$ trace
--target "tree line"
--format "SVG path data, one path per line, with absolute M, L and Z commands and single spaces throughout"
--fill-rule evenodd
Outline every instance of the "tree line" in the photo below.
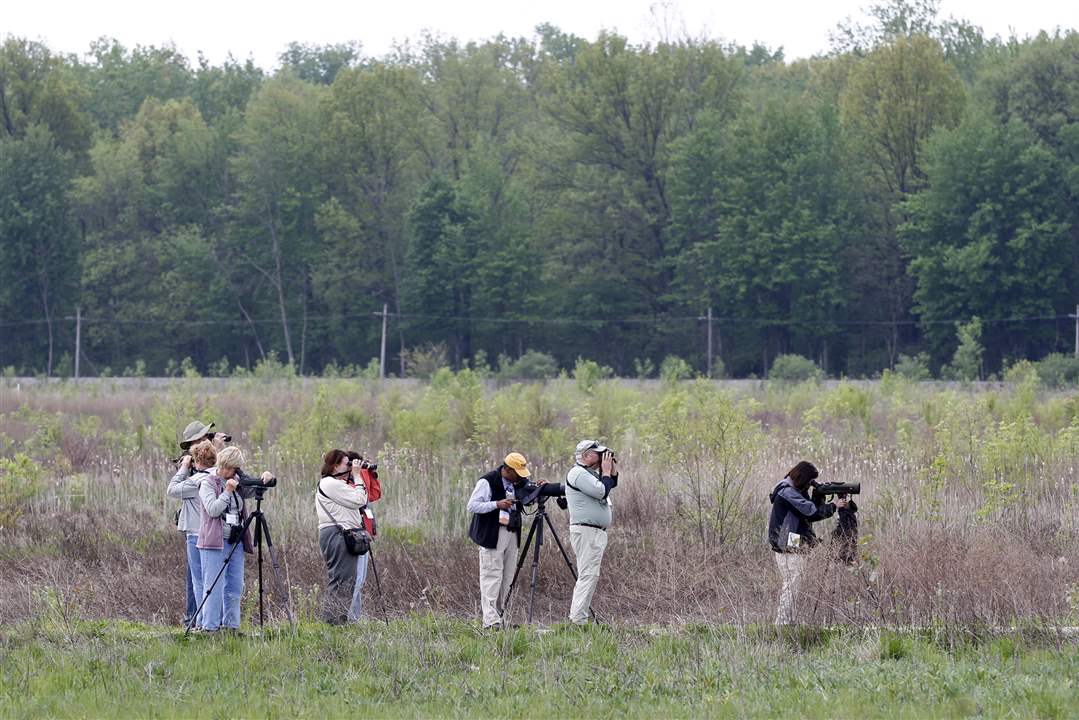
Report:
M 441 347 L 455 367 L 542 350 L 565 368 L 585 356 L 628 375 L 675 355 L 703 372 L 711 336 L 714 354 L 729 376 L 763 375 L 780 354 L 802 354 L 833 375 L 869 376 L 921 352 L 935 368 L 952 360 L 962 332 L 977 328 L 987 371 L 1073 347 L 1073 310 L 1079 297 L 1079 36 L 1071 30 L 1022 39 L 989 37 L 968 22 L 940 18 L 934 0 L 893 0 L 871 8 L 868 24 L 839 23 L 830 52 L 789 62 L 780 50 L 683 36 L 639 45 L 610 32 L 588 40 L 542 24 L 531 38 L 500 37 L 470 43 L 430 36 L 376 59 L 356 45 L 289 45 L 272 74 L 247 61 L 192 62 L 172 47 L 133 47 L 102 38 L 82 57 L 57 53 L 40 42 L 7 36 L 0 51 L 0 367 L 49 375 L 69 373 L 78 307 L 84 375 L 139 368 L 155 375 L 185 359 L 199 370 L 250 365 L 274 356 L 304 374 L 378 357 L 385 305 L 391 370 L 422 348 Z

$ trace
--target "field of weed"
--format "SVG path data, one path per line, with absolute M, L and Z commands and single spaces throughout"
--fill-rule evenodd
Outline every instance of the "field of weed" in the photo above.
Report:
M 73 623 L 106 619 L 176 625 L 183 611 L 182 540 L 169 524 L 174 505 L 164 496 L 180 430 L 191 419 L 215 420 L 249 456 L 251 470 L 271 469 L 281 480 L 264 503 L 283 564 L 289 602 L 302 620 L 315 618 L 325 574 L 317 549 L 313 496 L 321 455 L 331 447 L 353 448 L 379 461 L 386 497 L 377 505 L 383 532 L 375 546 L 388 615 L 395 619 L 423 613 L 462 619 L 478 616 L 475 547 L 467 540 L 465 503 L 476 478 L 512 449 L 526 454 L 539 477 L 560 482 L 571 464 L 573 445 L 582 437 L 597 437 L 618 450 L 623 478 L 614 495 L 615 519 L 595 607 L 604 618 L 631 625 L 681 626 L 699 622 L 744 625 L 766 622 L 773 616 L 779 581 L 764 536 L 770 487 L 800 458 L 816 463 L 824 479 L 862 482 L 860 558 L 854 566 L 837 565 L 819 552 L 798 613 L 804 623 L 855 627 L 930 628 L 964 638 L 972 628 L 1078 625 L 1079 395 L 1043 389 L 1034 376 L 1020 383 L 984 388 L 912 383 L 890 376 L 878 383 L 802 383 L 633 382 L 584 376 L 535 384 L 495 384 L 470 372 L 441 370 L 429 382 L 326 379 L 182 379 L 165 383 L 135 380 L 0 386 L 0 622 L 14 624 L 54 615 Z M 557 623 L 567 611 L 572 580 L 552 544 L 545 549 L 536 611 L 541 624 Z M 245 618 L 252 616 L 254 563 L 249 563 Z M 284 596 L 271 592 L 270 616 L 281 620 Z M 557 528 L 566 529 L 566 514 L 551 508 Z

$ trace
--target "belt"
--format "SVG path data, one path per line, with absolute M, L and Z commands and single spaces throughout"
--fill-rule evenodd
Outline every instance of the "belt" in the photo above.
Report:
M 594 528 L 606 532 L 608 528 L 597 525 L 589 523 L 570 523 L 573 525 L 589 527 Z

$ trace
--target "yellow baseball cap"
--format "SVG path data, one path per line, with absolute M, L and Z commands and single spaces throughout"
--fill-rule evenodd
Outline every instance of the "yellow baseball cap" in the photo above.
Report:
M 527 467 L 527 460 L 522 454 L 514 452 L 509 454 L 505 457 L 504 464 L 514 470 L 519 477 L 526 478 L 530 477 L 530 472 Z

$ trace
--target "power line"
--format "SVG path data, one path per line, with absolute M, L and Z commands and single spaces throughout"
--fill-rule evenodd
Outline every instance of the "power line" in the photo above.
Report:
M 700 322 L 705 318 L 697 315 L 684 315 L 628 316 L 611 318 L 533 317 L 496 317 L 422 314 L 389 312 L 386 316 L 404 320 L 420 320 L 450 322 L 571 326 L 596 326 L 616 324 L 659 324 L 677 322 Z M 891 320 L 825 319 L 789 319 L 756 317 L 713 316 L 712 321 L 717 324 L 738 325 L 801 326 L 813 327 L 830 326 L 883 326 L 948 325 L 969 322 L 971 318 L 925 320 L 911 318 Z M 82 316 L 81 323 L 86 324 L 120 326 L 216 326 L 276 325 L 281 323 L 280 317 L 244 319 L 212 318 L 194 319 L 135 319 L 97 318 Z M 982 324 L 1001 324 L 1068 320 L 1075 316 L 1065 314 L 992 318 L 981 318 Z M 338 322 L 352 320 L 382 318 L 382 312 L 307 316 L 306 322 Z M 12 321 L 0 321 L 0 327 L 15 327 L 44 325 L 49 322 L 43 318 Z M 76 320 L 72 315 L 54 318 L 53 323 Z M 303 317 L 297 317 L 295 321 L 302 321 Z

